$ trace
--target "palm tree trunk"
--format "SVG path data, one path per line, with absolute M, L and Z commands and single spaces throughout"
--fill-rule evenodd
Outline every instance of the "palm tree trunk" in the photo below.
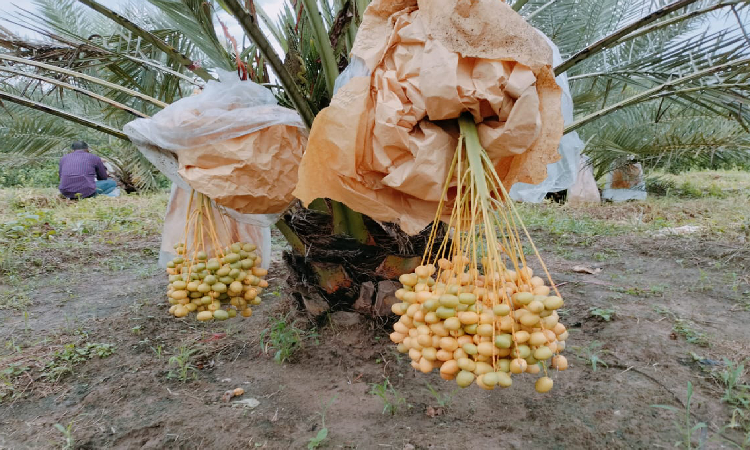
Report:
M 420 264 L 429 238 L 430 226 L 416 236 L 408 236 L 395 225 L 379 223 L 365 216 L 361 216 L 369 240 L 364 243 L 352 236 L 334 233 L 330 215 L 324 212 L 297 207 L 286 214 L 277 226 L 291 244 L 291 250 L 284 253 L 284 261 L 289 274 L 288 285 L 299 306 L 314 317 L 331 310 L 353 310 L 376 317 L 391 315 L 390 306 L 397 301 L 393 294 L 399 286 L 397 282 L 400 275 L 411 272 Z

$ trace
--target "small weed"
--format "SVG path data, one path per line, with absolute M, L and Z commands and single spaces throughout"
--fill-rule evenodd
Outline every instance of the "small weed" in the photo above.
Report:
M 706 347 L 710 346 L 710 342 L 706 333 L 699 331 L 694 328 L 694 323 L 686 319 L 678 319 L 675 320 L 673 328 L 673 332 L 684 337 L 688 343 L 691 343 L 702 347 Z
M 167 379 L 176 379 L 183 383 L 188 381 L 197 379 L 197 368 L 191 364 L 190 360 L 193 355 L 198 352 L 198 349 L 189 347 L 184 345 L 179 347 L 178 354 L 171 357 L 168 362 L 170 369 L 167 375 Z M 162 353 L 160 349 L 159 354 Z
M 697 330 L 694 328 L 695 324 L 689 320 L 681 318 L 673 312 L 665 308 L 658 305 L 654 305 L 654 310 L 661 315 L 670 317 L 674 322 L 672 331 L 677 335 L 684 337 L 688 343 L 690 343 L 704 347 L 710 346 L 709 336 L 705 333 Z
M 682 196 L 690 198 L 699 198 L 703 197 L 703 191 L 688 180 L 685 180 L 679 188 L 682 192 Z
M 0 376 L 5 377 L 3 378 L 10 379 L 15 378 L 30 370 L 30 367 L 23 367 L 18 364 L 12 364 L 8 367 L 0 372 Z
M 327 429 L 324 424 L 323 426 L 314 437 L 310 438 L 307 448 L 310 450 L 317 448 L 327 439 L 328 433 L 328 427 Z
M 30 370 L 30 368 L 18 365 L 19 364 L 12 364 L 0 372 L 0 403 L 7 398 L 13 398 L 16 394 L 14 380 Z
M 144 306 L 148 304 L 148 303 L 147 299 L 142 301 L 134 301 L 132 305 L 129 307 L 134 315 L 139 315 L 142 308 Z
M 744 363 L 735 363 L 725 359 L 724 361 L 725 365 L 724 369 L 720 371 L 716 371 L 711 375 L 724 387 L 725 391 L 722 401 L 734 406 L 738 406 L 746 409 L 750 409 L 750 385 L 744 384 L 742 379 L 745 375 L 745 367 Z
M 750 311 L 750 291 L 745 291 L 742 295 L 738 301 L 736 308 L 742 309 L 742 310 L 746 311 Z
M 564 259 L 569 260 L 573 260 L 575 256 L 574 252 L 568 247 L 563 245 L 558 245 L 554 247 L 554 252 L 559 256 Z
M 371 386 L 370 394 L 378 396 L 384 404 L 384 408 L 381 414 L 389 413 L 394 416 L 401 407 L 405 405 L 408 408 L 412 407 L 406 403 L 406 399 L 396 390 L 387 378 L 382 384 L 372 383 Z
M 731 284 L 731 288 L 734 293 L 739 293 L 739 289 L 742 283 L 742 279 L 738 276 L 736 272 L 733 272 L 733 273 L 725 275 L 725 276 Z
M 659 297 L 663 296 L 666 286 L 660 285 L 654 285 L 647 289 L 643 289 L 638 287 L 631 287 L 611 286 L 609 289 L 614 292 L 630 295 L 632 296 L 645 298 L 650 297 Z
M 449 408 L 452 402 L 453 398 L 457 392 L 457 388 L 448 394 L 442 394 L 437 390 L 430 384 L 426 382 L 426 387 L 430 393 L 436 401 L 438 406 L 444 408 Z
M 44 211 L 38 210 L 36 211 L 28 211 L 18 213 L 15 220 L 0 224 L 0 234 L 9 239 L 22 239 L 31 236 L 38 238 L 51 239 L 56 233 L 54 229 L 49 225 L 50 218 L 48 213 Z
M 160 344 L 155 347 L 151 347 L 152 350 L 155 354 L 157 358 L 161 360 L 162 358 L 163 349 L 163 345 Z
M 710 375 L 724 388 L 724 395 L 721 400 L 732 408 L 732 419 L 729 428 L 740 428 L 744 431 L 747 440 L 746 444 L 750 444 L 750 384 L 746 384 L 742 379 L 746 376 L 745 363 L 735 363 L 726 359 L 725 358 L 723 370 L 716 370 Z
M 6 349 L 11 350 L 12 353 L 18 353 L 22 350 L 21 346 L 16 343 L 15 338 L 14 336 L 10 336 L 10 340 L 6 341 L 5 346 Z
M 296 327 L 294 323 L 290 323 L 291 313 L 284 316 L 279 316 L 271 320 L 268 328 L 264 329 L 260 337 L 261 346 L 268 355 L 269 350 L 274 350 L 274 360 L 279 363 L 283 363 L 289 359 L 293 354 L 302 344 L 305 339 L 313 339 L 317 344 L 318 335 L 316 331 L 306 331 Z
M 649 294 L 650 292 L 651 296 L 662 297 L 666 291 L 668 287 L 667 285 L 651 285 L 649 289 Z
M 600 366 L 608 367 L 607 363 L 601 359 L 600 355 L 612 353 L 610 351 L 601 348 L 604 344 L 598 341 L 593 341 L 587 347 L 577 346 L 571 346 L 571 350 L 575 356 L 585 361 L 591 366 L 593 371 L 597 371 L 597 366 L 602 365 Z
M 590 317 L 598 318 L 607 322 L 611 321 L 614 318 L 616 311 L 615 309 L 608 309 L 595 307 L 591 307 L 589 310 Z
M 13 289 L 6 291 L 0 292 L 0 310 L 7 309 L 24 310 L 33 303 L 27 294 L 18 289 Z
M 709 292 L 714 289 L 713 280 L 711 276 L 705 271 L 699 268 L 700 277 L 696 284 L 692 287 L 688 289 L 693 292 Z
M 72 428 L 73 424 L 72 422 L 65 427 L 57 422 L 54 426 L 57 430 L 63 434 L 63 440 L 61 446 L 61 450 L 73 450 L 75 447 L 75 442 L 74 438 L 72 434 Z
M 328 429 L 325 422 L 326 413 L 328 408 L 332 405 L 336 398 L 335 395 L 328 403 L 324 405 L 322 411 L 318 412 L 321 418 L 322 425 L 321 428 L 316 435 L 309 440 L 308 445 L 308 450 L 312 450 L 317 448 L 327 439 L 328 433 Z
M 684 445 L 688 449 L 693 448 L 692 439 L 693 434 L 697 431 L 705 430 L 709 427 L 703 422 L 693 423 L 691 416 L 691 403 L 693 392 L 693 387 L 691 382 L 688 381 L 686 406 L 684 412 L 676 407 L 668 405 L 651 405 L 651 407 L 665 409 L 671 411 L 679 416 L 674 422 L 675 427 L 683 437 L 682 441 L 675 442 L 675 447 L 677 446 Z M 700 446 L 702 449 L 703 443 L 702 441 Z M 679 417 L 682 413 L 684 417 Z
M 114 347 L 112 344 L 94 343 L 86 343 L 82 347 L 72 343 L 64 346 L 63 350 L 56 352 L 51 360 L 46 365 L 42 377 L 49 381 L 57 382 L 67 374 L 73 373 L 75 366 L 79 364 L 94 358 L 96 355 L 100 358 L 105 358 L 114 353 Z
M 616 257 L 620 254 L 615 250 L 609 249 L 604 249 L 600 252 L 598 252 L 593 255 L 594 259 L 599 262 L 603 262 L 615 257 Z

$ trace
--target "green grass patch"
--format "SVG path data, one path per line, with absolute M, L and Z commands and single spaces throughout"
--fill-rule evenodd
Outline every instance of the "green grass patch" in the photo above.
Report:
M 275 361 L 281 364 L 289 360 L 305 341 L 310 340 L 317 342 L 318 335 L 316 329 L 306 330 L 297 327 L 296 322 L 292 316 L 292 312 L 286 315 L 281 315 L 274 317 L 269 320 L 268 327 L 261 332 L 260 339 L 260 344 L 266 354 L 273 353 L 273 357 Z
M 66 375 L 73 373 L 75 366 L 76 366 L 95 357 L 106 358 L 114 353 L 114 346 L 111 344 L 86 342 L 79 344 L 66 344 L 62 350 L 55 353 L 51 360 L 45 366 L 42 376 L 45 380 L 56 382 Z
M 630 230 L 629 226 L 595 218 L 588 215 L 583 211 L 557 204 L 546 203 L 544 204 L 521 204 L 517 206 L 522 219 L 529 230 L 543 230 L 550 234 L 558 236 L 569 234 L 580 236 L 608 236 L 621 234 Z
M 0 191 L 0 272 L 9 275 L 25 275 L 60 270 L 68 263 L 75 264 L 79 270 L 83 267 L 102 266 L 107 270 L 118 270 L 135 266 L 146 260 L 155 260 L 158 253 L 157 245 L 143 246 L 144 240 L 157 240 L 162 231 L 164 212 L 168 197 L 166 192 L 138 195 L 126 195 L 118 198 L 100 197 L 73 202 L 62 200 L 54 189 L 6 189 Z

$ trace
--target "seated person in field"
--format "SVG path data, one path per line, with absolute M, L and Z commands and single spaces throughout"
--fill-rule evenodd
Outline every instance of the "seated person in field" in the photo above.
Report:
M 70 148 L 74 151 L 62 157 L 59 164 L 59 174 L 60 182 L 59 189 L 62 195 L 69 199 L 93 197 L 99 194 L 109 194 L 117 188 L 116 182 L 108 178 L 107 171 L 101 159 L 97 156 L 89 152 L 87 143 L 80 141 L 75 141 Z

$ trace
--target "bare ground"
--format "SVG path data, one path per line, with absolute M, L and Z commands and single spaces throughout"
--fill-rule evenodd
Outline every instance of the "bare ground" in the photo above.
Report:
M 297 326 L 310 330 L 300 350 L 284 365 L 273 361 L 273 351 L 261 346 L 261 336 L 271 318 L 295 309 L 284 294 L 284 270 L 275 265 L 263 303 L 251 318 L 208 324 L 170 318 L 163 299 L 167 278 L 150 264 L 114 271 L 80 272 L 74 261 L 60 262 L 55 283 L 46 278 L 29 281 L 27 310 L 0 310 L 1 371 L 16 364 L 30 369 L 13 380 L 14 395 L 0 403 L 0 448 L 19 449 L 64 447 L 67 436 L 53 425 L 70 426 L 70 442 L 75 448 L 218 449 L 265 448 L 305 448 L 324 424 L 329 433 L 321 448 L 397 449 L 644 448 L 672 447 L 685 438 L 673 421 L 684 423 L 688 381 L 694 385 L 690 423 L 706 422 L 708 428 L 691 436 L 706 448 L 741 448 L 745 434 L 728 426 L 732 409 L 721 400 L 725 389 L 710 375 L 724 369 L 724 358 L 737 362 L 750 359 L 750 297 L 748 284 L 750 253 L 746 242 L 701 235 L 655 237 L 641 232 L 592 237 L 548 232 L 541 226 L 531 230 L 566 300 L 563 320 L 572 330 L 567 350 L 570 368 L 554 375 L 556 389 L 545 395 L 534 393 L 532 377 L 515 377 L 513 388 L 486 392 L 473 387 L 458 391 L 454 383 L 414 372 L 388 339 L 388 327 L 365 319 L 351 325 L 336 317 L 313 324 L 297 313 Z M 69 343 L 113 343 L 114 354 L 80 363 L 56 383 L 40 377 L 41 368 Z M 180 347 L 197 349 L 190 359 L 196 378 L 184 383 L 167 377 Z M 398 405 L 394 414 L 384 413 L 384 401 L 371 393 L 373 384 L 387 380 L 395 387 L 389 401 Z M 246 393 L 227 402 L 220 399 L 224 391 L 242 386 Z M 603 270 L 596 274 L 574 273 L 576 264 Z M 144 243 L 133 242 L 133 257 L 143 258 Z M 675 406 L 679 413 L 651 406 L 656 404 Z M 145 238 L 145 246 L 158 247 L 158 240 Z M 609 322 L 600 316 L 613 310 Z M 439 395 L 430 394 L 428 383 Z

